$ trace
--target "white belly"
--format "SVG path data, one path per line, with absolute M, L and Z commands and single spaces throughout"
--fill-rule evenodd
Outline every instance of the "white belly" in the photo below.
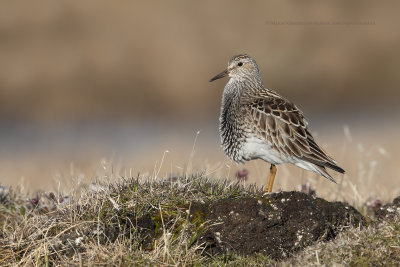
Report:
M 280 164 L 290 163 L 295 165 L 306 170 L 314 172 L 327 178 L 332 179 L 326 172 L 321 172 L 322 169 L 311 163 L 297 158 L 292 156 L 287 156 L 272 148 L 272 144 L 269 144 L 267 140 L 261 140 L 255 137 L 247 138 L 245 143 L 241 146 L 240 155 L 243 160 L 261 159 L 271 164 L 277 165 Z
M 276 164 L 291 163 L 289 158 L 287 158 L 271 147 L 273 146 L 266 141 L 268 140 L 261 140 L 255 137 L 250 137 L 252 138 L 247 138 L 241 149 L 240 153 L 243 159 L 247 160 L 258 159 L 262 159 L 267 162 L 272 164 Z

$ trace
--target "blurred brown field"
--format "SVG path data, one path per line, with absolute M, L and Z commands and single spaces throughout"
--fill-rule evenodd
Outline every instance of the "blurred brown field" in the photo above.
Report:
M 205 170 L 209 176 L 233 178 L 236 170 L 244 167 L 230 163 L 220 150 L 217 129 L 220 100 L 225 80 L 209 84 L 208 80 L 223 69 L 232 55 L 245 52 L 256 58 L 262 73 L 265 85 L 293 101 L 304 111 L 310 122 L 311 130 L 319 133 L 317 138 L 348 172 L 340 189 L 348 193 L 385 197 L 399 193 L 399 147 L 400 51 L 398 2 L 356 1 L 307 2 L 245 1 L 205 1 L 199 2 L 177 1 L 125 1 L 121 2 L 99 1 L 56 1 L 31 2 L 2 1 L 0 7 L 0 180 L 5 185 L 24 184 L 28 191 L 40 189 L 50 190 L 58 187 L 59 178 L 63 187 L 82 179 L 87 183 L 112 165 L 121 176 L 127 173 L 147 173 L 151 176 L 166 176 L 191 170 Z M 277 188 L 285 190 L 297 189 L 300 183 L 310 179 L 323 192 L 333 197 L 338 187 L 312 175 L 291 167 L 278 168 Z M 248 182 L 263 183 L 269 165 L 253 161 L 245 166 L 251 170 Z M 161 164 L 162 155 L 169 150 Z M 198 129 L 200 133 L 194 143 Z

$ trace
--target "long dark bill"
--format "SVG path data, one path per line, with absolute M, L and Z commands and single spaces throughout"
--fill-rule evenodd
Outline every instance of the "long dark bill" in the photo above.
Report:
M 217 75 L 211 79 L 210 80 L 209 82 L 213 82 L 213 81 L 224 77 L 228 75 L 228 71 L 227 69 Z

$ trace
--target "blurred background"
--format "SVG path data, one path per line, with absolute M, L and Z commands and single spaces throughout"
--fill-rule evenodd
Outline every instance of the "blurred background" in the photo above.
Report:
M 3 185 L 24 186 L 28 192 L 67 187 L 75 183 L 87 183 L 106 172 L 119 176 L 140 174 L 158 178 L 199 171 L 209 176 L 235 179 L 236 171 L 246 168 L 249 172 L 246 183 L 265 183 L 269 165 L 259 161 L 238 165 L 228 160 L 219 145 L 218 122 L 221 95 L 227 79 L 209 83 L 209 79 L 224 69 L 232 56 L 244 52 L 253 56 L 259 64 L 265 85 L 294 102 L 305 114 L 316 138 L 347 172 L 345 176 L 335 175 L 340 187 L 309 172 L 288 166 L 279 167 L 275 190 L 294 190 L 307 181 L 324 195 L 343 190 L 353 195 L 362 194 L 387 198 L 400 193 L 399 162 L 400 76 L 399 2 L 388 3 L 373 1 L 307 1 L 300 3 L 293 1 L 204 1 L 200 2 L 178 1 L 125 1 L 116 3 L 108 1 L 61 1 L 31 2 L 1 1 L 0 6 L 0 180 Z

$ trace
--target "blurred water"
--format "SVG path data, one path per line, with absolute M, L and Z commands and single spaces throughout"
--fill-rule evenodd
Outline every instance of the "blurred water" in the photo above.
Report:
M 135 120 L 130 123 L 110 120 L 104 121 L 78 122 L 54 124 L 45 124 L 28 122 L 2 121 L 0 125 L 0 158 L 16 156 L 23 154 L 37 155 L 41 153 L 49 153 L 56 152 L 65 156 L 72 156 L 94 151 L 101 153 L 107 153 L 113 151 L 124 156 L 138 154 L 156 149 L 165 144 L 168 140 L 181 142 L 181 146 L 191 146 L 197 131 L 200 131 L 201 142 L 219 145 L 218 124 L 217 116 L 214 121 L 173 121 L 158 120 L 154 118 L 140 121 Z M 384 135 L 397 127 L 400 116 L 396 113 L 386 114 L 375 113 L 357 114 L 355 110 L 350 114 L 337 114 L 333 117 L 328 113 L 320 113 L 306 114 L 312 132 L 330 133 L 334 135 L 343 135 L 343 126 L 347 125 L 352 132 L 360 132 L 364 135 Z
M 202 128 L 202 138 L 208 140 L 217 138 L 217 130 L 208 125 L 192 125 L 161 122 L 153 121 L 136 121 L 129 124 L 111 121 L 83 123 L 65 123 L 58 125 L 48 125 L 29 123 L 1 123 L 0 132 L 0 157 L 8 157 L 14 155 L 19 155 L 29 153 L 33 155 L 56 152 L 69 156 L 84 154 L 87 152 L 96 151 L 100 153 L 109 153 L 112 151 L 122 155 L 142 154 L 144 152 L 149 151 L 161 146 L 165 141 L 174 137 L 178 137 L 182 143 L 192 143 L 196 132 Z

